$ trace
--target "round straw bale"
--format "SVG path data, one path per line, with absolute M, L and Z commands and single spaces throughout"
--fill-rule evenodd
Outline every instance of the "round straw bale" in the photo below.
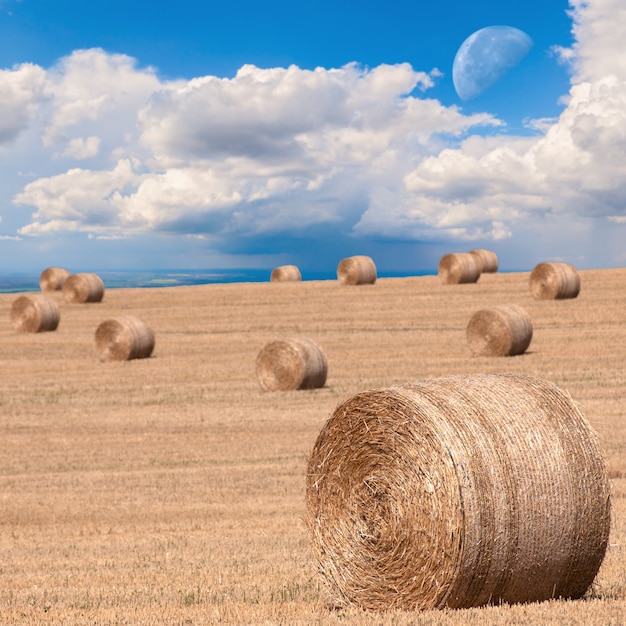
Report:
M 103 300 L 105 288 L 102 280 L 96 273 L 80 273 L 71 275 L 67 278 L 63 285 L 63 295 L 66 301 L 70 303 L 82 303 L 99 302 Z
M 320 346 L 313 341 L 307 338 L 300 337 L 274 341 L 267 344 L 259 353 L 256 359 L 256 373 L 261 388 L 267 391 L 279 391 L 321 388 L 326 382 L 328 366 L 326 358 Z
M 270 278 L 271 282 L 276 282 L 301 281 L 302 279 L 301 273 L 298 267 L 294 265 L 286 265 L 277 267 L 272 270 Z
M 410 382 L 398 386 L 359 393 L 338 406 L 320 432 L 308 462 L 306 482 L 306 520 L 319 569 L 336 603 L 376 610 L 454 608 L 581 597 L 590 586 L 605 555 L 610 526 L 610 494 L 606 466 L 594 433 L 570 396 L 546 380 L 516 375 L 479 374 Z
M 33 295 L 23 295 L 17 298 L 13 303 L 11 309 L 11 322 L 16 331 L 35 333 L 45 331 L 53 331 L 57 329 L 60 318 L 59 309 L 55 301 L 43 295 L 37 294 Z
M 377 278 L 377 272 L 375 264 L 371 257 L 362 255 L 359 255 L 345 258 L 339 262 L 337 269 L 337 277 L 340 284 L 348 285 L 374 284 Z
M 42 291 L 56 291 L 61 290 L 65 281 L 71 274 L 68 269 L 54 267 L 50 267 L 43 271 L 40 276 L 40 287 Z
M 438 272 L 440 280 L 443 284 L 450 284 L 473 283 L 477 282 L 480 276 L 480 268 L 474 256 L 469 253 L 450 253 L 444 255 L 440 260 L 438 267 Z
M 466 330 L 467 341 L 473 356 L 512 356 L 524 353 L 530 344 L 533 333 L 533 325 L 530 317 L 525 310 L 516 305 L 500 305 L 475 312 L 469 320 Z
M 494 251 L 485 249 L 476 249 L 468 251 L 475 259 L 481 273 L 494 273 L 498 271 L 498 257 Z
M 149 357 L 153 351 L 155 343 L 155 336 L 153 330 L 137 317 L 130 315 L 106 320 L 99 325 L 95 333 L 96 347 L 101 359 L 107 361 L 136 359 Z
M 531 273 L 529 283 L 531 294 L 536 300 L 545 299 L 561 299 L 576 298 L 580 290 L 580 277 L 576 269 L 573 265 L 567 263 L 553 262 L 543 262 L 535 266 Z

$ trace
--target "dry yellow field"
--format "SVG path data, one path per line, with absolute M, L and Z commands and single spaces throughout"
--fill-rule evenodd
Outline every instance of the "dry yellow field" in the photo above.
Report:
M 388 279 L 366 286 L 341 286 L 335 281 L 213 285 L 169 288 L 108 290 L 101 304 L 69 304 L 56 294 L 62 317 L 57 331 L 27 335 L 13 331 L 8 314 L 16 294 L 0 294 L 0 623 L 31 624 L 520 624 L 624 625 L 626 609 L 626 269 L 581 271 L 582 285 L 578 299 L 535 302 L 528 288 L 529 273 L 484 274 L 477 284 L 444 286 L 436 276 Z M 570 392 L 599 434 L 612 482 L 613 512 L 610 545 L 595 584 L 583 600 L 453 611 L 369 613 L 354 608 L 334 610 L 316 573 L 304 524 L 304 481 L 307 459 L 322 425 L 339 402 L 360 391 L 424 377 L 476 372 L 513 372 L 544 377 Z M 294 335 L 310 337 L 322 347 L 330 364 L 326 387 L 314 391 L 263 392 L 256 381 L 255 358 L 267 341 Z M 476 309 L 508 303 L 521 305 L 533 318 L 534 337 L 526 355 L 501 358 L 471 357 L 465 335 L 466 324 Z M 156 346 L 152 358 L 125 362 L 100 362 L 93 334 L 101 321 L 128 312 L 140 317 L 156 331 Z

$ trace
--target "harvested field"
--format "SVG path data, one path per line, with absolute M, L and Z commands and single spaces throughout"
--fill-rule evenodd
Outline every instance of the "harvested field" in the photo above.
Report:
M 80 308 L 57 298 L 63 322 L 54 333 L 15 333 L 8 314 L 16 294 L 0 294 L 0 430 L 3 444 L 0 460 L 0 569 L 0 622 L 12 624 L 216 624 L 456 624 L 623 624 L 626 603 L 626 270 L 580 270 L 582 290 L 575 300 L 535 300 L 528 291 L 529 272 L 484 274 L 477 284 L 444 286 L 437 276 L 383 279 L 364 289 L 347 289 L 334 280 L 286 283 L 278 290 L 271 283 L 216 285 L 151 289 L 107 289 L 105 301 Z M 330 607 L 325 587 L 318 578 L 305 524 L 305 476 L 308 456 L 325 421 L 339 404 L 358 392 L 428 377 L 485 372 L 525 374 L 545 378 L 570 393 L 599 435 L 612 485 L 612 521 L 607 556 L 591 589 L 582 600 L 416 613 L 395 610 L 382 614 Z M 268 393 L 259 388 L 254 360 L 265 344 L 279 336 L 314 336 L 328 359 L 328 379 L 322 389 Z M 521 306 L 533 318 L 533 342 L 524 354 L 508 358 L 472 357 L 465 337 L 467 321 L 475 310 L 505 303 Z M 102 362 L 94 346 L 94 331 L 104 319 L 135 314 L 153 329 L 159 339 L 150 359 Z

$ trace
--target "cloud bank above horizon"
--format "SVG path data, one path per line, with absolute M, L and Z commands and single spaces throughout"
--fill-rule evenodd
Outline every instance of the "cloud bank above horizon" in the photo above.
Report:
M 161 80 L 155 68 L 140 68 L 132 57 L 95 48 L 75 51 L 49 69 L 27 63 L 0 71 L 0 161 L 20 169 L 20 188 L 13 194 L 11 211 L 17 230 L 2 235 L 24 240 L 79 232 L 100 239 L 123 239 L 146 234 L 185 235 L 200 239 L 215 252 L 241 251 L 243 239 L 260 253 L 271 253 L 281 236 L 296 237 L 323 230 L 362 240 L 418 242 L 441 241 L 460 248 L 471 242 L 504 242 L 520 232 L 565 237 L 593 222 L 615 229 L 626 223 L 626 52 L 620 52 L 626 12 L 618 0 L 571 0 L 574 46 L 556 51 L 572 71 L 571 87 L 558 120 L 534 120 L 535 134 L 510 136 L 503 122 L 487 112 L 470 115 L 427 96 L 440 74 L 439 70 L 417 71 L 407 63 L 366 68 L 354 63 L 339 68 L 306 70 L 295 67 L 265 69 L 245 64 L 232 79 L 206 75 L 189 80 Z

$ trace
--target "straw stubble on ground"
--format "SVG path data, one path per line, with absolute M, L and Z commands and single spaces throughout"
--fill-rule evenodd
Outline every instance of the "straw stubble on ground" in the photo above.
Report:
M 76 307 L 56 295 L 62 321 L 55 333 L 23 334 L 13 330 L 8 313 L 16 294 L 0 295 L 0 424 L 4 449 L 0 459 L 0 566 L 4 583 L 0 591 L 0 620 L 6 623 L 225 623 L 475 624 L 620 624 L 626 609 L 626 423 L 622 393 L 626 382 L 626 270 L 580 271 L 582 286 L 578 299 L 536 302 L 528 292 L 529 273 L 483 275 L 477 284 L 442 285 L 437 276 L 378 280 L 375 284 L 347 290 L 336 281 L 217 285 L 155 289 L 107 289 L 103 302 Z M 315 570 L 305 526 L 304 479 L 308 455 L 324 422 L 340 402 L 359 392 L 426 377 L 477 372 L 509 372 L 544 377 L 570 392 L 601 437 L 613 488 L 612 526 L 607 556 L 589 595 L 584 600 L 456 611 L 374 614 L 353 609 L 333 610 Z M 302 334 L 320 344 L 329 362 L 326 387 L 308 391 L 262 392 L 255 377 L 255 357 L 267 341 Z M 472 357 L 464 334 L 473 311 L 504 303 L 521 305 L 533 319 L 534 337 L 528 352 L 516 357 Z M 99 361 L 93 334 L 101 321 L 121 315 L 137 315 L 156 332 L 156 346 L 152 358 L 120 362 Z

